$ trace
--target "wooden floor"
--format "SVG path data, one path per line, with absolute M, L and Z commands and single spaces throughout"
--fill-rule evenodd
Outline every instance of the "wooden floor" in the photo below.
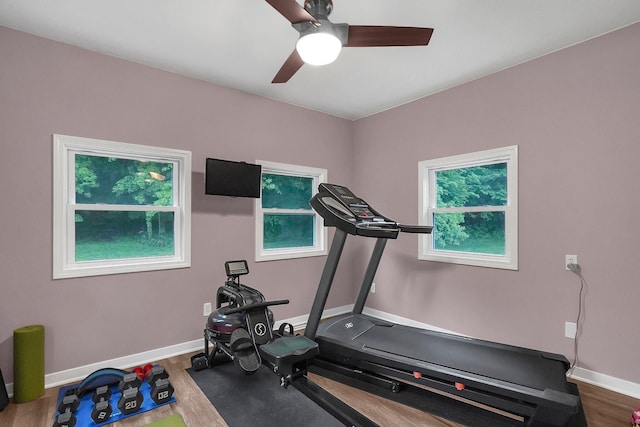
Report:
M 175 389 L 176 402 L 142 414 L 136 415 L 110 425 L 114 427 L 133 427 L 142 426 L 176 412 L 180 413 L 189 427 L 202 427 L 227 426 L 224 421 L 193 381 L 185 369 L 190 367 L 190 353 L 155 362 L 165 367 L 169 373 L 171 382 Z M 313 380 L 382 426 L 398 427 L 416 426 L 451 427 L 459 425 L 362 391 L 351 388 L 324 378 L 313 376 Z M 588 384 L 578 383 L 589 427 L 628 427 L 632 410 L 640 407 L 640 400 L 608 391 Z M 49 427 L 53 425 L 59 387 L 46 389 L 43 396 L 33 401 L 20 404 L 10 403 L 0 414 L 0 427 Z

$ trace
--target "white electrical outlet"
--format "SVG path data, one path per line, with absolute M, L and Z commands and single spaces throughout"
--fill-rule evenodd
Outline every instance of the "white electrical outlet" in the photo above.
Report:
M 376 290 L 376 286 L 375 282 L 372 282 L 370 289 L 370 292 L 375 294 Z
M 577 255 L 565 255 L 565 269 L 568 270 L 570 269 L 567 267 L 569 264 L 573 264 L 578 265 L 578 260 Z
M 209 303 L 204 303 L 203 308 L 203 316 L 208 316 L 211 314 L 212 310 L 212 305 L 209 301 Z
M 565 322 L 565 337 L 572 339 L 575 339 L 577 334 L 577 324 L 572 322 Z

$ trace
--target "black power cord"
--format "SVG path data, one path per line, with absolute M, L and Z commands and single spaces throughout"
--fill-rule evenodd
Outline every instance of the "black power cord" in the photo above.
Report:
M 582 332 L 583 312 L 584 301 L 586 286 L 586 281 L 583 276 L 579 265 L 577 264 L 571 263 L 567 265 L 568 269 L 579 277 L 581 285 L 580 286 L 579 297 L 578 314 L 576 320 L 576 333 L 574 339 L 574 358 L 567 375 L 571 375 L 576 366 L 579 364 L 579 347 L 578 342 Z

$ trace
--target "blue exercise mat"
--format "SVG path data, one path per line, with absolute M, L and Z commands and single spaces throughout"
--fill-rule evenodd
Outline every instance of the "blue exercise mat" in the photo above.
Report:
M 151 387 L 147 382 L 143 382 L 139 389 L 143 397 L 143 400 L 138 410 L 129 414 L 123 414 L 118 407 L 118 401 L 121 397 L 121 393 L 118 389 L 117 385 L 110 386 L 112 394 L 109 400 L 112 410 L 111 416 L 103 422 L 96 424 L 90 416 L 94 407 L 94 403 L 92 399 L 92 392 L 86 394 L 80 398 L 80 404 L 78 408 L 74 413 L 77 419 L 76 427 L 95 427 L 105 425 L 155 409 L 162 406 L 176 402 L 175 394 L 166 402 L 160 404 L 156 404 L 151 397 Z M 81 383 L 61 387 L 59 393 L 56 407 L 57 409 L 68 391 L 78 387 Z M 55 420 L 60 413 L 56 412 Z

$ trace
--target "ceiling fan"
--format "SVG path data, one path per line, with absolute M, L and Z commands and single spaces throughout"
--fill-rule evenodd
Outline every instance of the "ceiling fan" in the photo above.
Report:
M 332 23 L 327 19 L 333 8 L 333 0 L 305 0 L 303 7 L 294 0 L 266 0 L 269 4 L 285 17 L 300 34 L 296 48 L 287 59 L 274 78 L 272 83 L 285 83 L 306 63 L 317 65 L 327 64 L 336 59 L 342 47 L 418 46 L 428 44 L 433 32 L 432 28 L 386 26 L 367 26 Z M 315 58 L 313 54 L 320 54 L 320 58 Z M 322 48 L 316 47 L 322 43 Z

